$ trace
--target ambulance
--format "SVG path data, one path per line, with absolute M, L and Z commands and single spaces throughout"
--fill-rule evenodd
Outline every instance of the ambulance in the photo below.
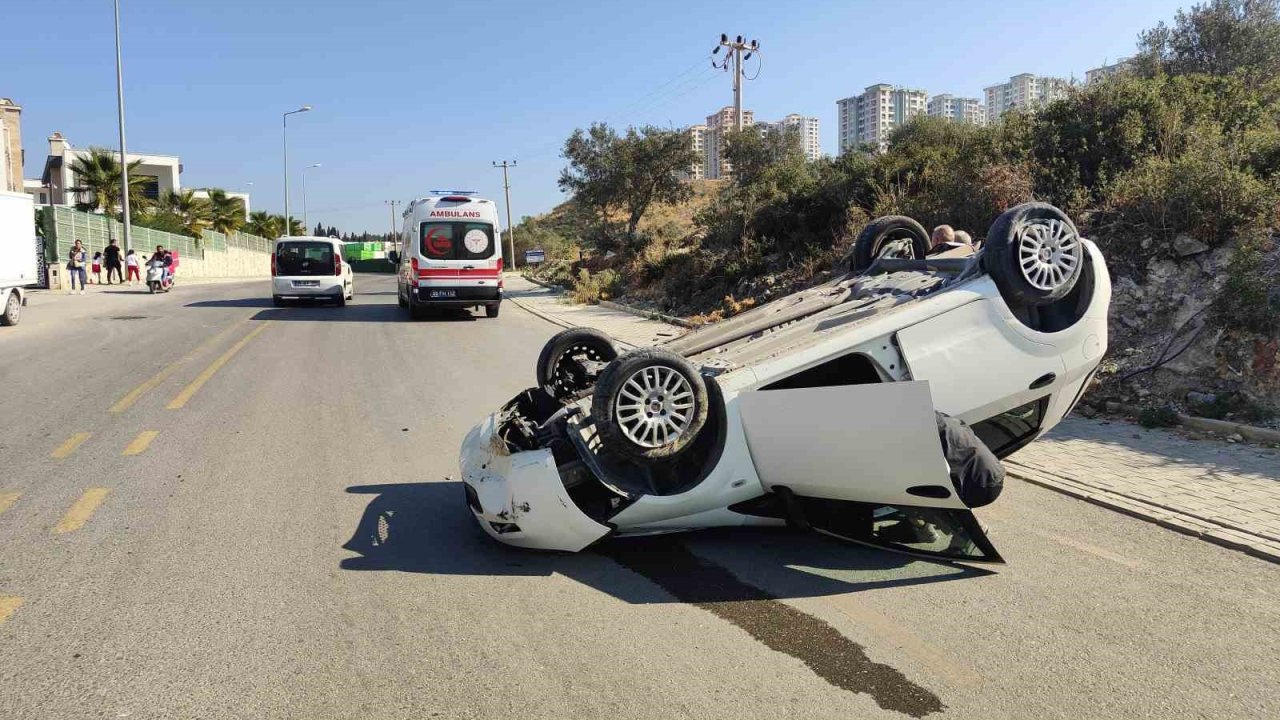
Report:
M 434 191 L 430 196 L 412 201 L 403 214 L 400 251 L 392 253 L 391 260 L 398 265 L 397 291 L 399 303 L 415 320 L 435 308 L 484 308 L 487 318 L 498 318 L 503 289 L 502 274 L 503 265 L 497 209 L 495 202 L 464 191 Z

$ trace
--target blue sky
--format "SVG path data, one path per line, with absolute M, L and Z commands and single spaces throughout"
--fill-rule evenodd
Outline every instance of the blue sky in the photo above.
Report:
M 251 191 L 254 208 L 282 212 L 281 113 L 307 103 L 315 111 L 290 117 L 292 211 L 301 216 L 299 174 L 308 164 L 323 163 L 307 174 L 310 218 L 344 229 L 380 231 L 391 223 L 384 200 L 411 198 L 436 188 L 471 189 L 501 199 L 501 174 L 490 162 L 513 158 L 512 201 L 515 217 L 547 210 L 563 198 L 556 187 L 561 142 L 575 128 L 600 119 L 619 125 L 650 123 L 675 127 L 691 124 L 732 101 L 730 75 L 711 71 L 707 57 L 720 33 L 758 38 L 763 50 L 760 76 L 746 84 L 746 106 L 764 120 L 796 112 L 821 118 L 824 150 L 835 153 L 836 100 L 881 81 L 970 96 L 1020 71 L 1082 77 L 1086 69 L 1132 53 L 1139 31 L 1172 17 L 1183 1 L 1119 2 L 1100 0 L 1012 3 L 1005 1 L 869 2 L 477 2 L 429 3 L 418 0 L 217 0 L 121 0 L 129 150 L 180 155 L 184 187 L 216 186 Z M 4 1 L 5 26 L 22 30 L 6 46 L 0 92 L 22 105 L 27 178 L 40 175 L 50 133 L 58 129 L 76 146 L 117 146 L 111 0 Z

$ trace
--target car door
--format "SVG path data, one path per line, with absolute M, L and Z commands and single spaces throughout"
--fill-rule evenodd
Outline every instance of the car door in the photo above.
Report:
M 927 556 L 978 561 L 1002 561 L 953 485 L 939 435 L 928 382 L 892 382 L 886 383 L 743 392 L 736 400 L 753 465 L 765 489 L 782 499 L 789 517 L 818 531 L 859 542 Z

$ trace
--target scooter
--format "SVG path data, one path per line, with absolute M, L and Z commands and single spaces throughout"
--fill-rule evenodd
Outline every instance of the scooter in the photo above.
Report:
M 168 292 L 173 283 L 173 278 L 164 262 L 159 260 L 153 260 L 148 262 L 146 280 L 150 293 L 154 294 L 161 291 Z

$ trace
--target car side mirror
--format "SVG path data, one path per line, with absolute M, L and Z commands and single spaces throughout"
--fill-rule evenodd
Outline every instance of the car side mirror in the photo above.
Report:
M 394 264 L 398 264 L 400 260 L 400 257 L 398 252 L 394 250 L 390 250 L 388 253 L 388 258 L 390 262 Z

